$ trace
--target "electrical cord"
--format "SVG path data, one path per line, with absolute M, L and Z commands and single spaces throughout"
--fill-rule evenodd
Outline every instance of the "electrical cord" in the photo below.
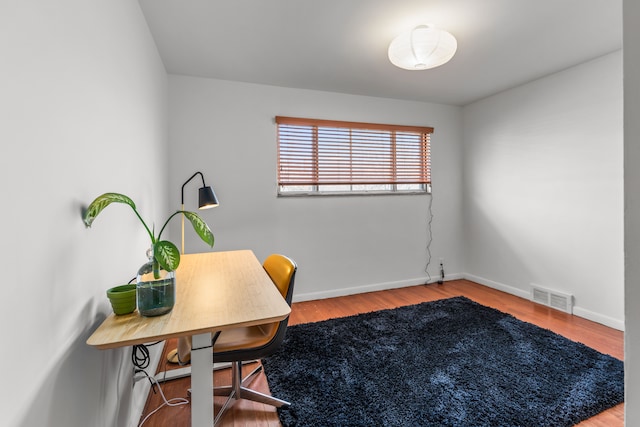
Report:
M 159 344 L 164 341 L 159 341 L 149 344 L 133 345 L 133 349 L 131 357 L 133 365 L 137 368 L 142 370 L 146 369 L 149 365 L 150 361 L 150 355 L 148 347 L 153 346 Z
M 163 403 L 151 412 L 140 422 L 139 427 L 143 425 L 149 418 L 163 407 L 166 406 L 178 406 L 188 404 L 190 403 L 188 399 L 182 398 L 176 398 L 168 399 L 166 398 L 160 385 L 156 379 L 148 374 L 145 370 L 150 365 L 150 355 L 148 347 L 161 343 L 163 341 L 159 341 L 146 345 L 134 345 L 131 357 L 132 364 L 135 366 L 134 375 L 141 373 L 145 376 L 150 383 L 152 389 L 155 395 L 157 389 L 162 397 Z
M 185 405 L 190 403 L 188 399 L 182 398 L 175 398 L 167 399 L 163 392 L 161 387 L 157 380 L 149 375 L 145 370 L 141 370 L 136 372 L 140 372 L 144 373 L 154 387 L 158 389 L 163 400 L 163 403 L 155 409 L 145 416 L 145 418 L 139 423 L 138 427 L 141 427 L 150 417 L 166 405 L 171 407 Z
M 151 344 L 146 345 L 142 344 L 138 345 L 133 345 L 133 349 L 131 355 L 131 360 L 132 364 L 136 367 L 135 373 L 142 372 L 149 378 L 150 378 L 145 369 L 149 366 L 150 362 L 150 355 L 148 347 L 149 346 L 157 345 L 163 341 L 158 341 Z M 150 380 L 151 385 L 155 394 L 155 388 L 153 388 L 154 383 Z
M 133 350 L 131 354 L 131 360 L 133 365 L 140 370 L 144 370 L 149 366 L 150 360 L 150 355 L 148 347 L 143 344 L 141 345 L 134 345 Z
M 432 242 L 432 225 L 433 215 L 432 210 L 433 194 L 432 190 L 429 196 L 428 211 L 428 219 L 427 224 L 428 234 L 428 238 L 426 247 L 427 255 L 425 270 L 424 270 L 427 275 L 427 281 L 426 285 L 430 283 L 432 279 L 430 274 L 428 270 L 430 265 L 432 256 L 430 247 Z

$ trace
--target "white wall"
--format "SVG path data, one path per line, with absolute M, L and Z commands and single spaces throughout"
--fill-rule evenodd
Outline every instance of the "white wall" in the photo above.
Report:
M 463 111 L 464 154 L 465 270 L 469 278 L 527 297 L 532 283 L 575 295 L 575 314 L 621 329 L 624 325 L 623 216 L 622 53 L 616 52 L 466 106 Z
M 440 256 L 452 277 L 465 271 L 524 291 L 530 281 L 575 292 L 579 308 L 619 322 L 622 308 L 621 201 L 621 103 L 620 54 L 615 54 L 466 107 L 464 128 L 457 107 L 171 76 L 167 101 L 167 78 L 137 3 L 124 0 L 20 0 L 0 5 L 0 50 L 3 54 L 0 81 L 1 148 L 0 177 L 5 202 L 0 217 L 5 227 L 1 253 L 7 293 L 14 299 L 3 307 L 0 317 L 5 345 L 0 360 L 5 368 L 0 397 L 8 426 L 128 426 L 147 393 L 131 389 L 129 349 L 100 351 L 88 347 L 84 341 L 110 311 L 103 290 L 130 279 L 143 260 L 148 238 L 126 206 L 109 207 L 88 231 L 80 220 L 80 207 L 104 191 L 120 191 L 133 197 L 145 217 L 162 222 L 169 206 L 178 206 L 180 186 L 195 171 L 200 169 L 221 198 L 221 207 L 202 213 L 216 233 L 216 250 L 252 247 L 261 259 L 271 252 L 289 253 L 300 263 L 297 300 L 411 284 L 424 279 L 428 196 L 407 196 L 281 199 L 275 198 L 275 114 L 434 126 L 433 144 L 434 212 L 431 274 L 435 276 Z M 638 58 L 626 49 L 627 114 L 627 259 L 637 252 L 636 198 L 633 183 L 640 179 L 630 166 L 640 160 L 632 137 L 637 133 Z M 626 312 L 627 420 L 640 419 L 632 407 L 635 354 L 640 341 L 631 324 L 636 322 L 638 267 L 627 262 Z M 463 128 L 466 136 L 467 206 L 462 206 L 461 157 Z M 541 161 L 548 177 L 539 183 L 524 156 Z M 207 249 L 187 230 L 187 251 Z M 640 16 L 638 6 L 626 1 L 625 20 Z M 187 207 L 195 205 L 195 182 L 187 193 Z M 463 207 L 468 213 L 465 233 L 461 232 Z M 626 40 L 639 32 L 626 25 Z M 462 246 L 481 242 L 468 248 L 466 263 Z M 468 131 L 483 129 L 482 138 Z M 170 165 L 168 181 L 162 169 Z
M 293 257 L 299 264 L 294 300 L 312 299 L 386 288 L 425 283 L 428 208 L 429 196 L 366 196 L 307 198 L 276 198 L 276 129 L 273 118 L 278 115 L 371 122 L 432 126 L 436 129 L 432 138 L 433 168 L 433 233 L 431 275 L 435 277 L 439 257 L 445 258 L 447 273 L 462 272 L 461 244 L 460 107 L 311 91 L 180 76 L 169 76 L 171 186 L 175 191 L 171 196 L 176 206 L 180 204 L 180 186 L 195 171 L 200 170 L 219 197 L 221 206 L 201 213 L 213 229 L 216 239 L 215 250 L 252 248 L 261 260 L 272 252 L 281 252 Z M 186 230 L 186 252 L 207 250 L 191 230 Z M 186 209 L 195 209 L 198 183 L 191 183 L 185 191 Z
M 146 393 L 131 393 L 130 349 L 101 351 L 88 347 L 84 342 L 110 310 L 104 291 L 109 287 L 128 281 L 143 262 L 148 241 L 135 216 L 122 205 L 111 207 L 97 219 L 92 230 L 86 230 L 81 220 L 81 207 L 103 192 L 120 191 L 133 197 L 144 215 L 166 214 L 167 200 L 163 170 L 167 166 L 166 75 L 137 2 L 126 0 L 23 0 L 2 2 L 0 9 L 0 94 L 1 139 L 0 176 L 3 200 L 0 221 L 4 226 L 0 251 L 5 299 L 0 314 L 4 347 L 0 357 L 3 370 L 0 398 L 4 426 L 127 426 L 132 406 L 146 401 Z
M 640 216 L 640 64 L 640 28 L 637 24 L 640 20 L 640 3 L 634 0 L 624 0 L 624 145 L 625 217 L 625 381 L 625 424 L 630 427 L 640 425 L 640 368 L 640 311 L 638 307 L 640 303 Z

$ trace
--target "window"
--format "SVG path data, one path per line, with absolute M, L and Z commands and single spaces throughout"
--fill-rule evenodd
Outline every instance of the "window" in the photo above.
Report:
M 430 136 L 434 128 L 321 120 L 277 116 L 276 120 L 278 131 L 278 195 L 370 194 L 381 193 L 421 193 L 430 192 Z

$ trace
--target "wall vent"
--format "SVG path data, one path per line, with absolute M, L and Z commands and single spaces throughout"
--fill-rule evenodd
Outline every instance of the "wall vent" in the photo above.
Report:
M 573 296 L 569 294 L 564 293 L 544 288 L 536 285 L 532 285 L 531 292 L 531 300 L 533 301 L 570 314 L 573 314 Z

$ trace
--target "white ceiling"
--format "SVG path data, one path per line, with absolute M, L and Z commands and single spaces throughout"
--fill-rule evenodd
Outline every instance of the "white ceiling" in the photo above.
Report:
M 297 88 L 462 105 L 617 50 L 622 49 L 622 0 L 139 0 L 168 73 Z M 458 51 L 450 62 L 438 68 L 422 71 L 407 71 L 394 67 L 387 59 L 387 46 L 395 36 L 420 24 L 431 24 L 451 32 L 458 39 Z

